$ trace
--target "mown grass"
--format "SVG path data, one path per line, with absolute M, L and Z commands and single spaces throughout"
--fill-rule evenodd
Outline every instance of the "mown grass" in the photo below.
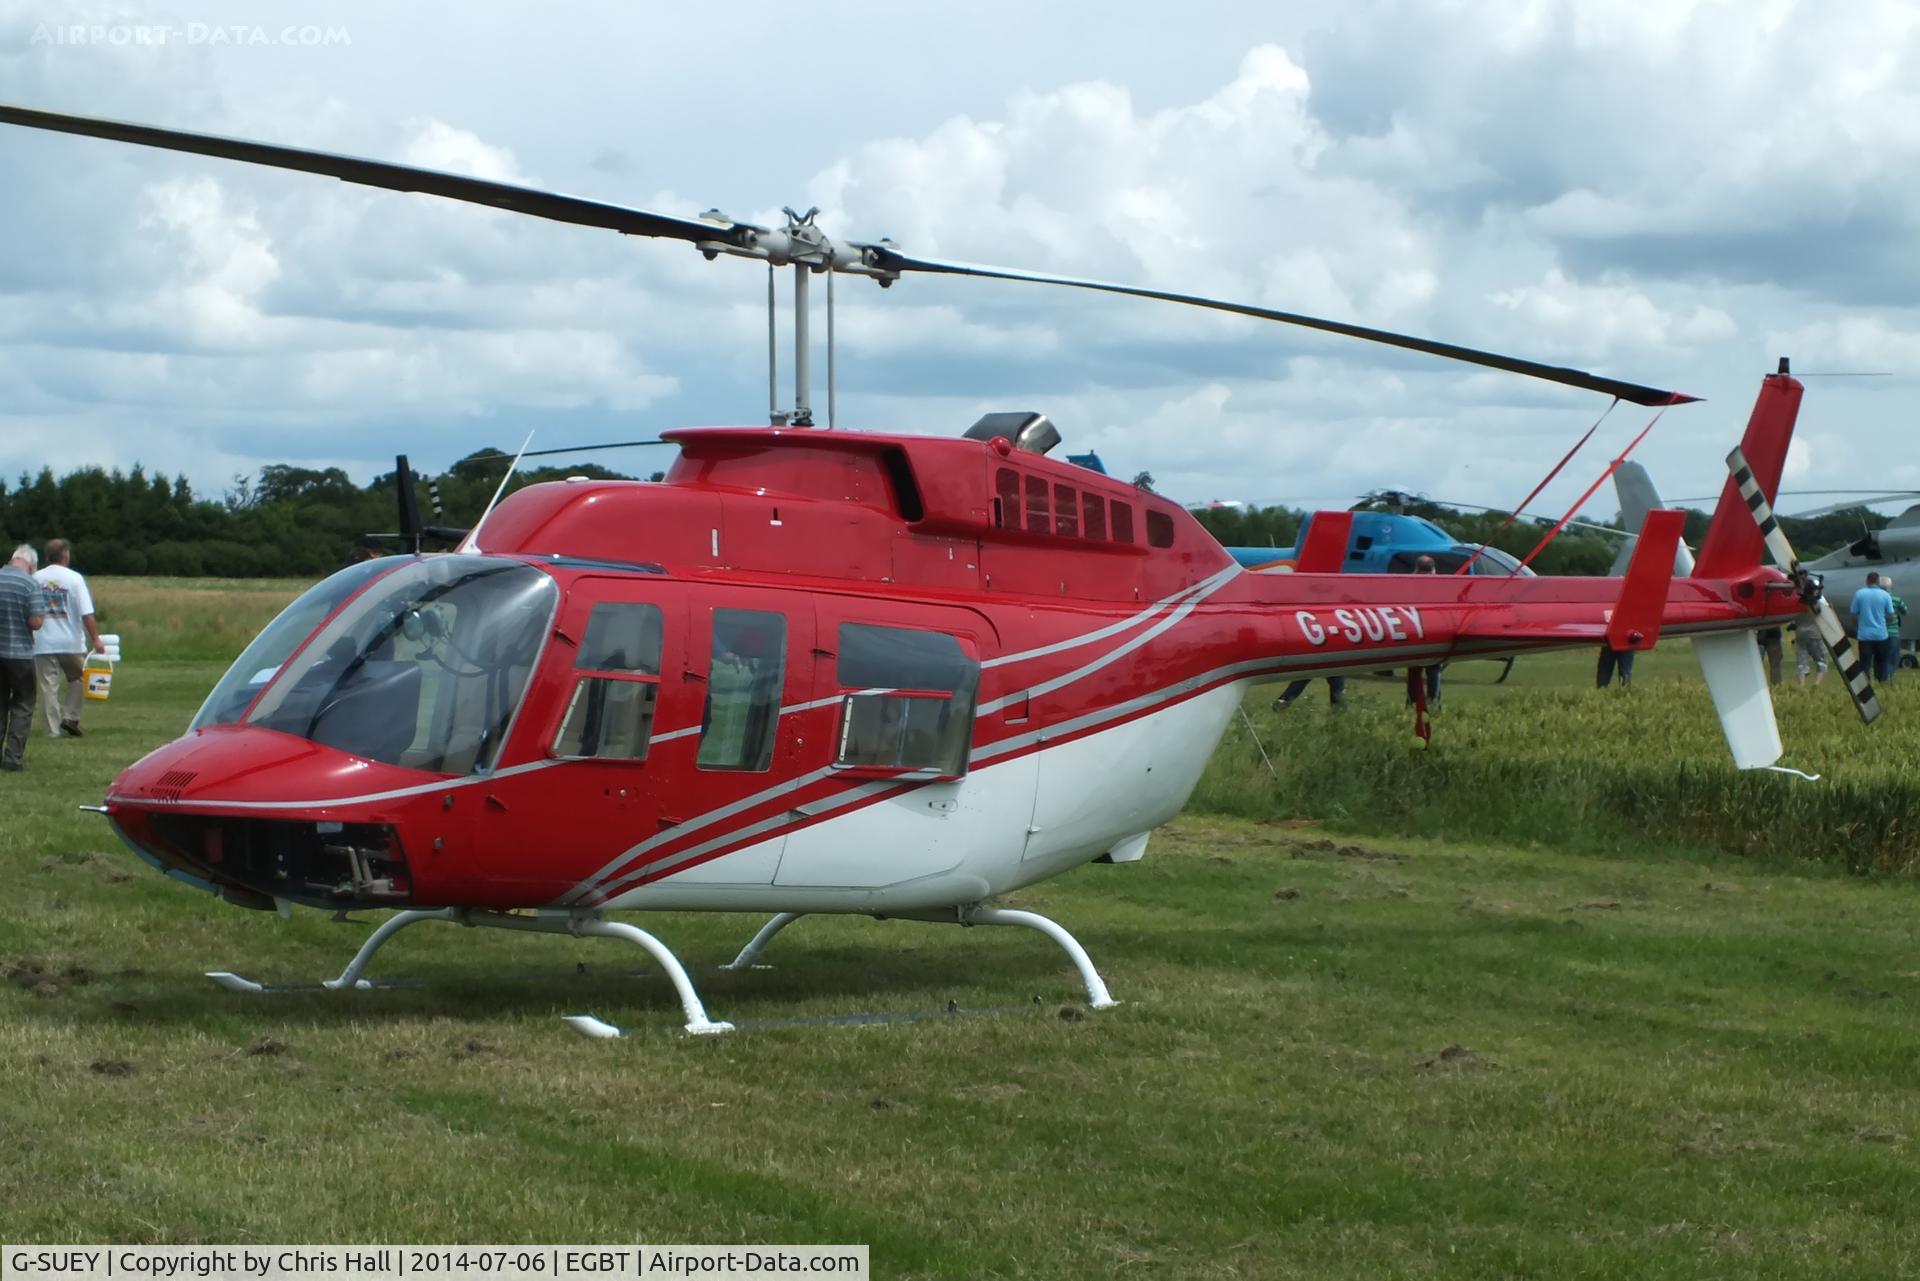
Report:
M 1209 814 L 1162 831 L 1142 864 L 1086 868 L 1013 897 L 1068 924 L 1089 947 L 1123 1006 L 1084 1015 L 1071 970 L 1050 943 L 1026 932 L 810 918 L 780 937 L 757 972 L 718 972 L 757 921 L 670 913 L 645 921 L 687 959 L 714 1014 L 743 1024 L 732 1037 L 684 1038 L 668 986 L 612 943 L 421 927 L 384 952 L 378 970 L 431 980 L 395 991 L 233 997 L 198 977 L 208 967 L 288 980 L 334 973 L 368 927 L 242 912 L 149 873 L 74 805 L 94 801 L 118 767 L 179 729 L 220 664 L 149 658 L 126 663 L 82 741 L 33 740 L 29 774 L 1 785 L 0 866 L 11 878 L 0 930 L 0 1240 L 866 1241 L 879 1277 L 1880 1277 L 1920 1270 L 1909 1222 L 1920 1187 L 1915 883 L 1648 839 L 1574 857 L 1556 847 L 1568 830 L 1535 829 L 1524 845 L 1333 835 L 1326 826 L 1395 822 L 1357 790 L 1288 825 Z M 1358 776 L 1382 782 L 1464 750 L 1478 692 L 1466 667 L 1452 684 L 1433 750 L 1407 750 L 1395 686 L 1365 685 L 1342 718 L 1306 702 L 1260 728 L 1283 773 L 1348 733 Z M 556 1015 L 582 1009 L 624 1024 L 629 1040 L 588 1044 L 561 1031 Z M 931 1012 L 925 1021 L 859 1027 L 778 1023 L 872 1011 Z M 1236 729 L 1208 776 L 1214 798 L 1251 743 Z M 1264 782 L 1255 810 L 1312 807 Z M 1620 706 L 1657 708 L 1647 674 Z M 1640 753 L 1680 752 L 1663 731 L 1641 737 Z M 1490 811 L 1528 794 L 1508 786 L 1477 798 Z M 1514 677 L 1544 687 L 1557 669 L 1539 661 Z M 996 1015 L 941 1017 L 948 1001 Z M 1485 691 L 1489 716 L 1515 700 Z

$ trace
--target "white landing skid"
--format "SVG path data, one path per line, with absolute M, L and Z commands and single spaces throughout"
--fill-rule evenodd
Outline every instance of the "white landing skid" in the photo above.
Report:
M 1069 932 L 1049 918 L 1022 910 L 995 908 L 975 903 L 937 911 L 876 914 L 875 920 L 897 919 L 959 924 L 964 926 L 983 925 L 1023 926 L 1040 931 L 1061 947 L 1073 962 L 1085 987 L 1091 1009 L 1106 1009 L 1117 1005 L 1085 951 Z M 766 968 L 755 965 L 755 960 L 775 936 L 805 914 L 784 911 L 770 919 L 724 969 Z
M 650 933 L 625 923 L 607 921 L 592 913 L 548 913 L 526 916 L 454 908 L 435 911 L 402 911 L 383 923 L 366 941 L 339 976 L 321 985 L 330 990 L 367 990 L 383 986 L 362 977 L 373 955 L 399 931 L 425 921 L 444 921 L 464 926 L 623 939 L 644 948 L 664 970 L 676 989 L 687 1018 L 684 1030 L 697 1036 L 734 1030 L 731 1023 L 710 1020 L 684 968 L 671 951 Z M 589 1015 L 566 1016 L 565 1020 L 574 1030 L 596 1038 L 618 1037 L 620 1030 Z M 230 972 L 210 972 L 207 976 L 228 991 L 256 993 L 275 989 Z

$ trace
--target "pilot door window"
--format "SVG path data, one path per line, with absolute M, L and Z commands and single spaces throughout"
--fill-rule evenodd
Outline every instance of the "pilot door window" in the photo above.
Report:
M 594 606 L 574 663 L 577 677 L 564 720 L 553 745 L 552 755 L 566 759 L 645 759 L 657 701 L 662 654 L 663 614 L 656 605 L 636 603 L 604 603 Z
M 764 771 L 770 768 L 778 724 L 786 654 L 786 618 L 779 613 L 717 608 L 713 613 L 711 666 L 697 764 L 708 770 Z
M 943 633 L 849 623 L 841 625 L 837 677 L 845 692 L 836 766 L 957 778 L 967 770 L 979 673 L 978 663 L 956 637 Z

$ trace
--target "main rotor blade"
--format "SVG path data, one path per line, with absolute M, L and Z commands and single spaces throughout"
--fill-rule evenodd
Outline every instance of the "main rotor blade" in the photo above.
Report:
M 673 446 L 677 443 L 660 438 L 650 438 L 639 440 L 563 448 L 554 448 L 528 452 L 523 456 L 528 458 L 546 456 L 654 446 Z
M 716 224 L 434 170 L 304 149 L 10 105 L 0 103 L 0 123 L 93 137 L 334 177 L 346 182 L 398 191 L 429 194 L 567 223 L 602 228 L 632 235 L 744 245 L 753 229 L 737 224 Z
M 1920 492 L 1912 491 L 1901 491 L 1892 493 L 1860 498 L 1847 502 L 1833 504 L 1793 515 L 1793 519 L 1809 519 L 1857 508 L 1869 507 L 1883 502 L 1906 501 L 1920 497 Z
M 581 453 L 655 446 L 677 446 L 677 442 L 669 441 L 662 438 L 649 438 L 625 442 L 616 442 L 570 447 L 550 448 L 537 451 L 526 451 L 519 457 L 530 458 L 558 455 L 571 455 Z M 511 457 L 501 453 L 496 453 L 492 455 L 465 460 L 475 464 L 505 461 Z
M 1644 406 L 1663 406 L 1697 401 L 1698 397 L 1621 381 L 1570 368 L 1554 366 L 1409 335 L 1295 313 L 1176 292 L 1108 282 L 914 257 L 883 245 L 862 246 L 868 264 L 884 271 L 957 275 L 1055 285 L 1184 304 L 1212 310 L 1255 317 L 1397 347 L 1598 392 Z

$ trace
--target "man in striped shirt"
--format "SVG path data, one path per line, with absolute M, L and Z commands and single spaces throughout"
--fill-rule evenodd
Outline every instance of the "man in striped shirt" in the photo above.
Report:
M 17 772 L 25 770 L 24 755 L 37 695 L 37 680 L 33 654 L 33 634 L 45 620 L 44 592 L 32 577 L 39 558 L 31 546 L 24 544 L 16 548 L 9 563 L 0 569 L 0 708 L 4 708 L 4 738 L 0 742 L 0 771 Z

